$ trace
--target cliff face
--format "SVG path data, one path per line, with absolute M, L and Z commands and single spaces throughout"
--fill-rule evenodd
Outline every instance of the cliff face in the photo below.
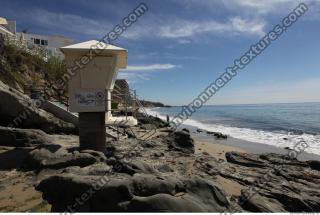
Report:
M 45 62 L 44 56 L 37 55 L 33 55 L 27 52 L 15 45 L 8 42 L 0 35 L 0 80 L 9 86 L 22 91 L 27 91 L 29 87 L 37 88 L 44 87 L 48 83 L 55 83 L 66 71 L 66 67 L 63 62 L 56 58 L 51 58 Z
M 37 107 L 42 104 L 32 101 L 29 97 L 10 87 L 0 81 L 0 96 L 1 100 L 0 105 L 0 125 L 3 126 L 22 128 L 29 128 L 40 129 L 48 133 L 77 133 L 77 128 L 70 123 L 65 122 L 56 117 L 50 113 L 43 110 Z

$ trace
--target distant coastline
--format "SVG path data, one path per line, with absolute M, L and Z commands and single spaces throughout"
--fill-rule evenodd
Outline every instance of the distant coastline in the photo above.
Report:
M 167 105 L 166 105 L 160 102 L 156 102 L 144 100 L 140 101 L 140 102 L 144 107 L 148 108 L 163 107 L 171 107 L 173 106 Z

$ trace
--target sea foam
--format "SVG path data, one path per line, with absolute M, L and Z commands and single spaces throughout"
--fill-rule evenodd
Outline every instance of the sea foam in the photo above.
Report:
M 266 144 L 282 148 L 287 147 L 293 148 L 299 142 L 304 141 L 309 145 L 304 151 L 315 154 L 320 155 L 320 135 L 304 134 L 296 134 L 281 132 L 274 132 L 261 130 L 257 130 L 248 128 L 242 128 L 227 126 L 219 124 L 211 124 L 203 123 L 199 121 L 191 119 L 188 119 L 183 122 L 184 125 L 189 126 L 197 127 L 197 128 L 209 131 L 220 132 L 228 135 L 234 138 L 240 139 L 248 141 L 257 143 Z M 152 109 L 148 109 L 146 110 L 149 115 L 156 116 L 161 119 L 166 120 L 166 116 L 162 115 L 157 112 L 157 107 Z

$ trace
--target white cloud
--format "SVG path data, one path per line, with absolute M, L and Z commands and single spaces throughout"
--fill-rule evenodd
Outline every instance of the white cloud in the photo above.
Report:
M 179 65 L 167 64 L 151 64 L 149 65 L 140 65 L 128 66 L 127 69 L 121 70 L 120 71 L 118 75 L 118 79 L 119 78 L 125 79 L 129 81 L 129 83 L 136 83 L 150 80 L 151 78 L 151 73 L 149 72 L 155 72 L 163 70 L 169 70 L 174 68 L 178 68 L 180 67 Z
M 255 17 L 263 15 L 284 13 L 288 12 L 298 5 L 301 1 L 287 0 L 223 0 L 219 1 L 207 0 L 179 0 L 178 3 L 180 3 L 187 8 L 192 9 L 198 7 L 215 11 L 219 8 L 221 8 L 252 17 Z M 312 6 L 319 7 L 320 0 L 304 0 L 303 2 Z M 284 15 L 286 14 L 281 14 Z
M 255 35 L 260 36 L 264 33 L 265 21 L 258 19 L 245 19 L 239 16 L 234 16 L 229 18 L 224 21 L 219 21 L 212 18 L 205 20 L 192 20 L 181 17 L 176 17 L 169 14 L 165 16 L 156 14 L 145 14 L 149 17 L 140 17 L 139 22 L 133 24 L 130 28 L 121 35 L 122 38 L 133 40 L 140 40 L 146 38 L 165 38 L 178 39 L 177 42 L 181 44 L 187 44 L 196 36 L 209 34 L 214 35 L 222 35 L 226 34 L 231 35 Z M 87 17 L 74 14 L 62 13 L 53 12 L 38 8 L 28 10 L 24 13 L 20 13 L 20 19 L 28 20 L 35 25 L 54 32 L 61 32 L 83 35 L 96 38 L 104 36 L 110 30 L 119 23 L 114 23 L 115 20 L 121 20 L 121 17 L 112 21 L 103 19 L 92 19 Z
M 147 20 L 141 20 L 141 22 L 135 24 L 129 31 L 125 32 L 123 36 L 129 39 L 156 38 L 164 38 L 177 39 L 177 43 L 184 44 L 190 43 L 192 39 L 198 36 L 205 35 L 224 35 L 233 36 L 237 35 L 244 36 L 262 36 L 264 33 L 264 28 L 266 24 L 263 20 L 255 19 L 244 19 L 238 16 L 229 18 L 225 21 L 218 21 L 213 19 L 203 20 L 192 20 L 174 17 L 169 17 L 162 19 L 162 17 L 155 17 L 149 16 Z
M 262 36 L 266 30 L 267 19 L 266 15 L 272 15 L 276 13 L 284 15 L 296 6 L 298 2 L 290 0 L 223 0 L 219 1 L 207 0 L 179 0 L 178 3 L 192 10 L 196 8 L 215 11 L 219 9 L 218 13 L 223 13 L 224 20 L 209 17 L 206 19 L 199 20 L 199 14 L 195 14 L 195 19 L 185 18 L 187 17 L 168 14 L 162 15 L 149 12 L 143 16 L 126 31 L 120 36 L 123 38 L 133 40 L 170 38 L 175 40 L 180 44 L 186 44 L 197 40 L 198 36 L 206 35 L 235 36 L 233 35 L 244 36 Z M 29 22 L 42 27 L 53 32 L 62 32 L 77 34 L 94 38 L 98 38 L 103 36 L 116 25 L 123 18 L 116 14 L 114 20 L 108 20 L 102 17 L 93 19 L 88 17 L 74 14 L 52 12 L 43 9 L 35 8 L 19 14 L 20 19 L 29 20 Z M 319 17 L 320 5 L 320 0 L 304 0 L 310 5 L 309 18 L 313 14 Z M 121 6 L 123 10 L 127 7 Z
M 252 11 L 254 11 L 259 14 L 275 13 L 279 11 L 281 11 L 285 9 L 289 10 L 293 8 L 296 4 L 297 6 L 299 2 L 290 0 L 223 0 L 223 3 L 228 7 L 234 9 L 238 9 L 236 8 L 242 7 L 242 9 L 249 9 Z
M 40 26 L 45 29 L 48 29 L 54 32 L 55 31 L 74 33 L 83 35 L 87 35 L 97 37 L 101 37 L 108 32 L 105 30 L 111 28 L 112 24 L 105 20 L 98 20 L 92 19 L 77 15 L 64 13 L 57 13 L 38 8 L 36 9 L 31 9 L 25 13 L 21 14 L 21 19 L 28 19 L 34 25 Z
M 118 77 L 116 78 L 121 79 L 126 79 L 129 83 L 133 84 L 131 83 L 136 83 L 144 81 L 146 81 L 150 80 L 150 76 L 146 74 L 140 73 L 124 72 L 120 72 L 119 74 L 118 72 Z
M 123 71 L 152 71 L 165 70 L 172 69 L 178 67 L 177 65 L 169 64 L 153 64 L 149 65 L 139 65 L 129 66 Z

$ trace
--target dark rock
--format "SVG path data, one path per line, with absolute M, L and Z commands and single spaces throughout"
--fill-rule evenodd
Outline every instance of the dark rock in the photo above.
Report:
M 147 163 L 143 161 L 138 160 L 132 161 L 127 161 L 121 160 L 123 161 L 119 161 L 114 165 L 114 171 L 117 172 L 122 173 L 126 173 L 130 175 L 132 175 L 136 173 L 153 173 L 151 174 L 157 173 L 157 171 Z
M 285 155 L 268 153 L 260 155 L 236 152 L 226 152 L 227 161 L 216 158 L 206 153 L 192 154 L 190 148 L 194 148 L 190 134 L 184 131 L 179 131 L 164 137 L 158 137 L 145 141 L 130 139 L 119 142 L 113 142 L 114 149 L 106 162 L 100 162 L 100 155 L 93 152 L 80 153 L 76 151 L 72 154 L 62 147 L 54 145 L 38 147 L 33 153 L 40 166 L 44 160 L 55 160 L 66 157 L 84 154 L 95 159 L 95 163 L 82 167 L 73 165 L 56 170 L 47 168 L 41 171 L 43 176 L 37 189 L 43 192 L 43 198 L 52 204 L 52 211 L 59 212 L 67 210 L 72 206 L 72 211 L 89 212 L 237 212 L 247 211 L 254 212 L 316 212 L 320 210 L 320 196 L 319 192 L 320 174 L 317 170 L 319 162 L 313 161 L 303 162 Z M 226 194 L 222 189 L 229 185 L 236 188 L 241 188 L 241 194 L 234 194 L 233 189 L 226 189 Z M 90 193 L 94 189 L 93 194 L 79 205 L 77 201 L 82 198 L 83 193 Z M 98 189 L 93 188 L 98 184 Z M 67 163 L 67 160 L 59 163 Z
M 66 149 L 60 148 L 53 148 L 57 145 L 53 145 L 46 148 L 41 148 L 31 151 L 29 156 L 26 161 L 29 168 L 36 169 L 60 169 L 65 168 L 71 166 L 77 166 L 82 167 L 90 165 L 96 162 L 100 161 L 100 157 L 96 158 L 96 157 L 88 153 L 68 153 Z
M 0 146 L 23 147 L 36 146 L 41 145 L 50 144 L 51 140 L 47 137 L 48 135 L 42 131 L 41 130 L 25 129 L 19 129 L 3 127 L 0 126 Z
M 164 153 L 162 152 L 156 152 L 152 155 L 155 157 L 163 157 L 164 155 Z
M 208 155 L 211 155 L 207 152 L 205 151 L 201 153 L 204 155 L 210 156 Z
M 244 153 L 232 152 L 226 152 L 225 155 L 227 161 L 233 163 L 248 167 L 264 167 L 266 166 L 265 162 L 259 159 L 259 156 L 250 156 Z
M 227 135 L 220 133 L 216 134 L 214 136 L 219 139 L 227 139 Z
M 102 162 L 105 162 L 107 159 L 103 152 L 92 150 L 87 150 L 89 149 L 80 151 L 82 153 L 87 153 L 95 157 L 96 157 L 96 159 Z
M 189 133 L 182 131 L 177 131 L 173 133 L 172 133 L 168 139 L 167 140 L 168 145 L 169 149 L 172 149 L 186 153 L 194 153 L 194 141 L 191 137 Z
M 271 213 L 278 212 L 286 212 L 278 201 L 274 199 L 265 198 L 258 194 L 256 194 L 244 201 L 243 200 L 244 204 L 242 205 L 244 209 L 249 211 L 252 212 L 267 212 Z
M 56 176 L 52 176 L 43 180 L 36 188 L 43 193 L 43 198 L 51 204 L 53 212 L 61 212 L 65 211 L 74 212 L 207 212 L 212 211 L 223 212 L 229 207 L 229 203 L 223 191 L 210 182 L 196 177 L 191 179 L 185 180 L 176 178 L 166 177 L 162 178 L 151 175 L 143 174 L 135 174 L 134 176 L 122 175 L 121 177 L 107 176 L 100 177 L 96 176 L 82 176 L 71 174 L 61 174 Z M 82 197 L 85 193 L 89 195 L 84 201 Z M 80 200 L 81 204 L 77 204 Z
M 76 166 L 68 167 L 62 171 L 64 172 L 62 173 L 68 173 L 80 175 L 98 175 L 102 176 L 106 174 L 111 172 L 112 168 L 105 163 L 101 162 L 100 162 L 81 168 L 80 166 Z
M 65 168 L 71 166 L 75 166 L 84 167 L 92 164 L 98 161 L 97 160 L 94 156 L 86 153 L 80 153 L 78 154 L 67 155 L 62 157 L 45 160 L 42 160 L 40 164 L 40 168 L 42 169 L 46 168 L 53 169 L 58 169 Z
M 249 187 L 242 189 L 238 204 L 244 209 L 251 212 L 312 212 L 319 211 L 320 207 L 320 195 L 315 194 L 320 180 L 320 174 L 309 167 L 308 162 L 301 162 L 296 159 L 289 159 L 287 155 L 273 154 L 273 153 L 258 155 L 242 153 L 227 152 L 228 161 L 237 164 L 236 169 L 231 166 L 226 168 L 226 164 L 220 165 L 219 174 L 227 178 L 234 180 L 243 185 Z
M 279 154 L 271 153 L 263 154 L 259 155 L 259 159 L 260 158 L 267 161 L 271 164 L 284 165 L 284 164 L 288 165 L 297 166 L 307 166 L 309 165 L 305 162 L 298 161 L 296 157 L 294 157 L 290 156 L 290 152 L 289 151 L 288 155 Z M 250 157 L 252 157 L 251 155 Z
M 106 162 L 108 165 L 113 165 L 117 162 L 116 158 L 112 157 L 111 157 L 107 159 Z
M 140 123 L 142 125 L 150 124 L 154 126 L 152 129 L 155 128 L 165 128 L 169 126 L 170 125 L 166 122 L 157 117 L 154 117 L 150 115 L 143 115 L 142 113 L 138 113 L 137 116 L 138 123 Z
M 206 133 L 209 135 L 211 135 L 217 138 L 218 139 L 227 139 L 227 135 L 225 135 L 219 132 L 215 132 L 207 131 Z
M 26 160 L 26 167 L 33 169 L 40 169 L 42 160 L 56 159 L 61 157 L 66 156 L 69 154 L 67 150 L 62 148 L 60 145 L 48 145 L 48 146 L 37 148 L 33 150 L 30 152 L 28 157 Z
M 133 212 L 206 212 L 206 211 L 202 204 L 197 203 L 193 198 L 188 195 L 186 195 L 182 197 L 177 197 L 167 194 L 160 193 L 152 196 L 146 197 L 134 197 L 125 207 L 126 210 Z
M 196 130 L 198 133 L 202 133 L 204 131 L 202 129 L 198 129 Z
M 174 170 L 167 164 L 163 164 L 159 166 L 158 165 L 157 170 L 160 172 L 164 172 L 162 173 L 169 172 L 174 172 Z
M 144 124 L 140 126 L 141 129 L 150 130 L 156 129 L 157 127 L 153 124 Z
M 306 162 L 309 164 L 310 168 L 312 168 L 312 169 L 320 171 L 320 161 L 314 160 L 310 160 Z
M 183 128 L 182 131 L 188 133 L 190 133 L 189 129 L 185 128 Z
M 143 141 L 142 144 L 143 147 L 148 148 L 154 148 L 155 146 L 156 145 L 152 142 L 148 141 Z

